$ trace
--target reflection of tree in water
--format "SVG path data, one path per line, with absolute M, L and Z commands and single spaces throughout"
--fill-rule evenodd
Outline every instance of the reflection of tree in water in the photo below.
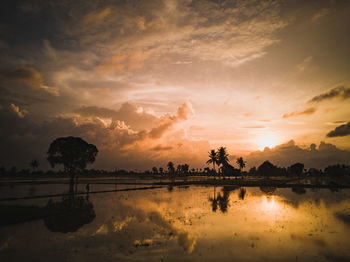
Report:
M 210 203 L 211 201 L 212 211 L 215 212 L 216 212 L 219 206 L 221 212 L 224 213 L 226 213 L 229 205 L 229 196 L 230 192 L 236 190 L 237 188 L 238 187 L 233 187 L 229 186 L 231 187 L 223 187 L 222 192 L 219 192 L 216 196 L 216 190 L 214 186 L 214 197 L 209 199 Z
M 167 188 L 168 191 L 171 192 L 173 191 L 173 185 L 171 184 L 169 184 Z
M 299 195 L 304 194 L 306 193 L 306 192 L 305 188 L 301 187 L 292 187 L 291 191 L 292 189 L 292 193 L 293 192 L 297 194 L 301 194 Z
M 88 200 L 88 196 L 86 199 L 83 197 L 75 197 L 74 194 L 63 198 L 62 202 L 54 202 L 50 200 L 45 207 L 53 212 L 55 215 L 44 218 L 44 224 L 50 231 L 55 232 L 67 233 L 76 231 L 84 225 L 92 222 L 96 215 L 92 203 Z
M 276 187 L 270 186 L 262 186 L 261 185 L 260 190 L 267 195 L 273 195 L 276 190 Z
M 240 187 L 240 190 L 238 194 L 239 199 L 244 200 L 246 195 L 246 190 L 243 186 L 241 189 Z

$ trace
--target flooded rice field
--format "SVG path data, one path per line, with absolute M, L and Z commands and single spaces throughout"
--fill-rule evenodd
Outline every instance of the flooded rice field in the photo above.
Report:
M 0 202 L 2 219 L 0 229 L 0 261 L 201 261 L 350 261 L 350 189 L 344 189 L 332 192 L 328 189 L 280 188 L 268 187 L 216 187 L 212 186 L 160 187 L 134 184 L 96 184 L 92 181 L 89 185 L 82 183 L 75 190 L 79 193 L 74 195 L 67 194 L 69 185 L 63 183 L 51 184 L 9 184 L 0 186 Z M 5 197 L 18 197 L 16 201 L 5 201 Z

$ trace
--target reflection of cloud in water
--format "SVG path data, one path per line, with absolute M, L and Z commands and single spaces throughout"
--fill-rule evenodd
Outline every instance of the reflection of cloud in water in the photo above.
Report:
M 338 212 L 336 214 L 335 212 L 335 217 L 341 221 L 345 224 L 349 226 L 350 226 L 350 213 Z
M 349 206 L 349 190 L 333 193 L 323 189 L 314 191 L 306 188 L 306 194 L 296 194 L 289 188 L 278 188 L 273 195 L 267 195 L 258 188 L 246 187 L 247 196 L 243 202 L 239 196 L 239 192 L 231 193 L 228 210 L 224 215 L 220 212 L 212 212 L 208 196 L 214 198 L 220 193 L 223 197 L 222 187 L 217 191 L 213 188 L 191 187 L 190 190 L 174 190 L 171 194 L 165 189 L 150 191 L 97 195 L 91 197 L 96 214 L 95 220 L 74 233 L 64 234 L 54 234 L 46 230 L 41 222 L 16 225 L 16 230 L 5 228 L 0 236 L 0 246 L 4 246 L 6 241 L 13 237 L 16 241 L 10 241 L 7 247 L 0 254 L 0 261 L 21 261 L 28 257 L 35 258 L 40 251 L 41 257 L 51 256 L 54 261 L 62 261 L 69 257 L 73 261 L 140 261 L 144 260 L 159 261 L 294 261 L 298 255 L 298 261 L 345 261 L 350 257 L 347 246 L 349 241 L 350 228 L 340 221 L 335 215 L 340 212 L 345 213 Z M 315 205 L 314 198 L 320 199 L 320 205 Z M 298 203 L 298 208 L 285 202 Z M 23 250 L 21 254 L 13 252 L 16 250 Z
M 283 189 L 279 189 L 277 194 L 281 197 L 281 201 L 297 209 L 301 205 L 307 204 L 311 204 L 319 208 L 323 205 L 327 207 L 327 208 L 331 208 L 333 205 L 337 205 L 341 203 L 349 200 L 349 194 L 347 191 L 343 191 L 332 192 L 327 189 L 313 188 L 309 189 L 301 188 L 287 188 Z
M 196 242 L 196 238 L 186 231 L 175 225 L 174 221 L 168 219 L 154 203 L 142 200 L 142 203 L 138 202 L 134 202 L 130 206 L 127 201 L 118 201 L 113 204 L 118 207 L 118 213 L 113 218 L 101 225 L 99 227 L 96 231 L 91 233 L 91 236 L 94 236 L 95 240 L 101 236 L 101 241 L 106 241 L 107 238 L 114 238 L 120 240 L 121 234 L 130 233 L 134 233 L 134 235 L 128 235 L 128 239 L 124 241 L 117 241 L 123 243 L 123 247 L 127 245 L 131 246 L 137 243 L 144 243 L 146 239 L 159 238 L 163 241 L 165 240 L 176 239 L 179 246 L 187 253 L 191 253 L 193 250 Z M 152 245 L 149 241 L 147 246 Z

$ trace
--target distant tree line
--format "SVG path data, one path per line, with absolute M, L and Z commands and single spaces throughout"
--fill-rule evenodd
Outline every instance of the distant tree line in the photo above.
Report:
M 210 176 L 222 178 L 229 177 L 234 177 L 255 176 L 269 177 L 278 176 L 320 176 L 324 175 L 333 176 L 343 176 L 350 175 L 350 165 L 341 165 L 339 164 L 327 166 L 324 170 L 312 168 L 306 170 L 303 163 L 296 163 L 288 167 L 279 167 L 268 161 L 263 162 L 260 166 L 250 168 L 249 171 L 244 171 L 247 162 L 241 157 L 236 158 L 235 164 L 237 164 L 237 168 L 231 165 L 229 155 L 225 147 L 219 147 L 217 150 L 213 149 L 208 152 L 208 159 L 205 163 L 212 167 L 198 168 L 191 168 L 187 163 L 175 165 L 171 160 L 167 163 L 166 168 L 153 166 L 151 170 L 134 170 L 116 169 L 112 171 L 108 171 L 99 169 L 86 169 L 87 164 L 94 163 L 98 150 L 96 146 L 88 143 L 79 137 L 62 137 L 54 140 L 50 145 L 47 155 L 47 159 L 51 166 L 62 165 L 64 170 L 51 170 L 45 171 L 39 170 L 40 164 L 38 160 L 34 159 L 28 162 L 28 169 L 17 170 L 16 166 L 8 169 L 0 165 L 0 176 L 26 176 L 30 175 L 39 176 L 63 176 L 70 177 L 72 184 L 77 177 L 77 174 L 82 174 L 88 176 L 113 176 L 136 175 L 163 176 L 191 176 L 195 175 Z

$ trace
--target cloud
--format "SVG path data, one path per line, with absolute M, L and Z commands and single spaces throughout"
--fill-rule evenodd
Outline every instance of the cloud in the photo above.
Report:
M 98 12 L 91 12 L 83 16 L 83 20 L 82 18 L 83 23 L 90 25 L 92 24 L 97 25 L 101 24 L 112 12 L 112 10 L 110 7 L 106 7 L 106 8 Z
M 303 111 L 298 111 L 286 114 L 285 114 L 281 117 L 286 118 L 293 117 L 295 116 L 310 115 L 316 112 L 316 108 L 312 107 L 308 108 Z
M 11 110 L 15 113 L 16 113 L 18 117 L 23 118 L 26 114 L 30 113 L 25 109 L 20 109 L 19 106 L 14 105 L 16 104 L 11 103 L 10 106 Z
M 246 126 L 243 128 L 256 129 L 261 129 L 266 128 L 266 126 L 260 125 L 256 125 L 252 126 Z
M 57 58 L 57 56 L 55 50 L 52 46 L 50 42 L 50 41 L 45 39 L 44 41 L 43 39 L 43 51 L 46 56 L 54 60 L 58 59 Z
M 157 117 L 153 115 L 148 113 L 140 107 L 138 107 L 129 103 L 123 103 L 119 110 L 115 110 L 107 108 L 100 107 L 94 106 L 85 106 L 75 110 L 74 112 L 79 115 L 83 117 L 98 117 L 104 119 L 108 119 L 112 121 L 122 121 L 136 130 L 148 129 L 154 126 L 155 122 L 157 121 Z
M 175 115 L 171 116 L 166 116 L 161 119 L 162 123 L 158 126 L 154 128 L 152 128 L 148 134 L 149 138 L 155 139 L 160 138 L 164 133 L 170 129 L 177 123 L 181 121 L 188 120 L 188 118 L 194 114 L 191 104 L 184 102 L 178 109 Z
M 128 112 L 133 116 L 135 107 L 129 104 L 124 105 L 117 111 L 100 108 L 90 108 L 84 111 L 85 115 L 72 113 L 51 118 L 44 121 L 39 121 L 34 114 L 27 114 L 25 110 L 14 104 L 0 109 L 0 122 L 4 123 L 0 130 L 0 143 L 5 150 L 0 151 L 1 163 L 8 167 L 15 166 L 19 168 L 27 168 L 32 158 L 37 158 L 41 164 L 41 168 L 48 168 L 45 154 L 50 143 L 57 137 L 72 136 L 78 136 L 98 147 L 99 153 L 95 166 L 103 169 L 124 168 L 131 169 L 140 168 L 144 169 L 153 166 L 164 166 L 170 159 L 182 163 L 187 162 L 192 165 L 200 166 L 205 162 L 202 158 L 206 156 L 209 146 L 208 141 L 193 141 L 186 139 L 183 131 L 179 128 L 175 128 L 176 124 L 186 120 L 193 114 L 191 107 L 188 103 L 183 103 L 174 115 L 165 115 L 160 118 L 152 117 L 153 122 L 149 129 L 134 130 L 135 128 L 116 118 L 108 122 L 105 117 L 126 116 Z M 138 118 L 141 122 L 143 116 L 147 119 L 150 115 L 134 115 L 135 123 Z M 184 145 L 178 150 L 169 150 L 179 144 Z
M 128 53 L 118 53 L 116 54 L 111 58 L 107 60 L 102 62 L 97 68 L 98 72 L 109 73 L 118 73 L 134 71 L 142 68 L 146 59 L 150 56 L 151 52 L 152 51 L 144 51 L 140 50 L 142 51 L 136 51 Z
M 18 84 L 23 85 L 24 85 L 35 90 L 43 90 L 55 96 L 59 96 L 59 93 L 57 89 L 44 85 L 44 81 L 42 76 L 40 72 L 39 72 L 33 68 L 29 67 L 21 67 L 10 71 L 1 73 L 0 77 L 0 81 L 1 80 L 5 82 Z
M 156 1 L 146 1 L 135 6 L 130 2 L 121 3 L 102 9 L 101 5 L 86 4 L 84 9 L 76 8 L 70 13 L 61 26 L 60 31 L 74 39 L 81 45 L 85 47 L 93 46 L 97 43 L 103 51 L 104 61 L 99 69 L 110 69 L 112 64 L 115 70 L 126 70 L 125 65 L 120 65 L 120 59 L 129 52 L 140 50 L 151 50 L 159 57 L 171 54 L 183 55 L 186 61 L 192 61 L 192 57 L 202 60 L 217 61 L 225 60 L 228 64 L 236 66 L 258 58 L 266 53 L 265 49 L 278 41 L 274 34 L 287 24 L 280 18 L 280 6 L 278 1 L 251 1 L 237 2 L 227 1 L 216 3 L 212 1 L 192 1 L 182 0 L 172 4 L 167 1 Z M 75 23 L 77 17 L 81 17 L 85 24 L 92 25 L 99 24 L 98 31 L 94 25 L 81 27 L 81 23 Z M 93 9 L 102 10 L 97 12 Z
M 164 151 L 171 150 L 174 148 L 171 146 L 163 146 L 159 144 L 158 145 L 152 148 L 151 150 L 158 151 Z
M 300 72 L 305 71 L 305 70 L 307 67 L 311 62 L 313 58 L 314 57 L 310 56 L 306 58 L 305 58 L 302 63 L 301 62 L 298 66 L 297 64 L 297 68 Z
M 341 125 L 337 127 L 333 130 L 328 133 L 327 136 L 328 137 L 340 137 L 350 135 L 350 122 L 347 123 L 342 125 Z
M 328 8 L 324 8 L 320 10 L 314 14 L 313 15 L 311 18 L 312 22 L 316 22 L 320 20 L 322 18 L 328 15 L 330 12 Z
M 146 30 L 146 24 L 145 26 L 146 21 L 144 17 L 139 17 L 137 20 L 137 26 L 140 31 Z
M 326 100 L 337 99 L 343 99 L 341 100 L 349 99 L 350 97 L 350 86 L 340 85 L 337 86 L 333 88 L 328 91 L 314 97 L 309 101 L 309 103 L 312 102 L 318 103 Z
M 315 144 L 311 144 L 309 148 L 303 148 L 295 144 L 296 143 L 292 140 L 284 144 L 279 145 L 271 149 L 266 148 L 264 151 L 259 151 L 253 152 L 247 156 L 247 164 L 250 166 L 258 166 L 267 160 L 279 166 L 287 167 L 295 163 L 300 162 L 304 164 L 306 168 L 323 168 L 329 165 L 336 164 L 350 164 L 350 151 L 346 150 L 342 150 L 331 144 L 323 142 L 320 142 L 318 149 Z

